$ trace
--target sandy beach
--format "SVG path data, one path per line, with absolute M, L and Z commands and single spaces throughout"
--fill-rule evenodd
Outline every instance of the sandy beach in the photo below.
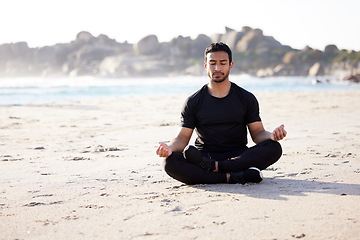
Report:
M 360 233 L 360 109 L 358 105 L 360 98 L 360 91 L 284 92 L 255 93 L 260 103 L 261 118 L 268 131 L 284 123 L 289 136 L 281 142 L 283 149 L 283 156 L 278 162 L 263 172 L 265 178 L 261 184 L 185 185 L 167 176 L 162 167 L 162 159 L 154 155 L 158 142 L 171 140 L 178 131 L 181 107 L 187 96 L 139 97 L 72 101 L 14 106 L 0 106 L 0 239 L 278 239 L 357 239 Z

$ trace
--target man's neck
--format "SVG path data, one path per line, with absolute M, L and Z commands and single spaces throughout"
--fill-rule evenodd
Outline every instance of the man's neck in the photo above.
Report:
M 220 98 L 226 97 L 227 96 L 229 92 L 231 87 L 231 82 L 230 84 L 229 80 L 226 80 L 220 83 L 213 82 L 211 79 L 210 82 L 208 85 L 208 89 L 210 94 L 215 97 Z

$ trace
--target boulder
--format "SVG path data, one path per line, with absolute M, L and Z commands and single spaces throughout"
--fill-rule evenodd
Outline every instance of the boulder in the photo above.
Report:
M 81 31 L 83 32 L 79 32 L 76 37 L 76 42 L 85 43 L 89 43 L 95 40 L 95 37 L 90 33 L 86 31 Z
M 257 44 L 256 50 L 258 54 L 270 53 L 275 49 L 281 49 L 282 47 L 281 43 L 276 40 L 272 37 L 268 36 L 264 36 L 262 40 Z
M 289 51 L 291 52 L 287 52 L 284 56 L 282 60 L 283 62 L 284 63 L 288 65 L 292 65 L 297 64 L 297 63 L 299 60 L 299 58 L 296 52 L 294 51 Z
M 211 39 L 207 36 L 203 34 L 201 34 L 197 36 L 197 38 L 192 41 L 192 54 L 191 52 L 192 57 L 198 58 L 202 58 L 203 57 L 205 48 L 211 44 L 212 43 Z
M 235 49 L 237 44 L 241 38 L 246 34 L 242 32 L 236 32 L 238 31 L 228 28 L 226 28 L 226 33 L 222 35 L 221 39 L 220 41 L 227 44 L 230 48 L 231 49 Z
M 311 51 L 314 49 L 307 45 L 302 49 L 302 50 L 302 51 L 307 52 L 307 51 Z
M 344 77 L 344 80 L 353 82 L 358 83 L 360 83 L 360 74 L 350 74 L 352 75 L 348 75 Z
M 327 45 L 324 50 L 325 55 L 326 54 L 330 54 L 335 53 L 339 51 L 336 45 Z
M 222 37 L 222 34 L 216 33 L 214 35 L 213 33 L 210 37 L 210 38 L 213 43 L 220 42 Z
M 246 33 L 237 44 L 236 47 L 236 51 L 241 53 L 248 52 L 252 52 L 256 50 L 258 43 L 262 40 L 263 36 L 263 32 L 259 29 L 254 29 L 256 30 L 250 30 L 252 31 Z
M 46 46 L 44 47 L 38 48 L 34 53 L 34 61 L 39 62 L 56 63 L 56 59 L 57 53 L 55 48 L 54 47 Z
M 311 76 L 315 76 L 324 75 L 324 68 L 322 64 L 318 62 L 316 62 L 309 70 L 309 71 L 308 75 Z
M 136 58 L 134 56 L 130 56 L 127 54 L 123 55 L 111 56 L 105 58 L 99 65 L 99 74 L 103 77 L 127 77 L 132 76 L 136 73 L 132 66 L 136 62 Z M 139 55 L 138 58 L 140 57 Z
M 140 55 L 153 55 L 159 52 L 160 44 L 156 35 L 148 35 L 140 40 L 134 47 L 135 52 Z
M 114 55 L 117 53 L 116 52 L 113 48 L 109 48 L 102 46 L 92 46 L 86 45 L 80 49 L 81 50 L 77 51 L 75 55 L 78 62 L 87 63 L 93 62 L 96 61 L 102 61 L 105 57 Z
M 178 36 L 178 37 L 171 40 L 171 52 L 172 56 L 177 57 L 187 57 L 191 56 L 192 48 L 192 41 L 190 37 L 188 37 Z
M 256 72 L 256 76 L 259 77 L 269 77 L 274 75 L 274 73 L 273 69 L 269 68 L 264 68 L 266 69 L 260 69 Z
M 110 39 L 107 35 L 101 34 L 96 38 L 96 42 L 101 45 L 106 46 L 116 47 L 120 45 L 121 44 L 117 42 L 113 39 Z
M 286 66 L 283 64 L 279 64 L 275 66 L 273 70 L 274 75 L 277 76 L 286 76 L 288 73 Z
M 78 33 L 75 40 L 70 42 L 37 48 L 29 48 L 26 42 L 13 43 L 0 45 L 0 77 L 19 76 L 59 76 L 67 75 L 78 76 L 85 75 L 119 77 L 124 77 L 145 75 L 194 74 L 204 74 L 202 61 L 205 48 L 212 42 L 222 41 L 228 44 L 233 50 L 236 63 L 233 69 L 233 73 L 244 73 L 261 76 L 279 76 L 292 75 L 305 76 L 309 75 L 313 76 L 333 74 L 337 72 L 342 76 L 346 73 L 353 73 L 347 77 L 349 81 L 359 81 L 360 66 L 359 59 L 360 53 L 350 50 L 340 50 L 334 45 L 326 46 L 324 52 L 306 46 L 303 50 L 296 50 L 281 44 L 271 36 L 264 36 L 262 30 L 244 26 L 240 32 L 226 26 L 224 34 L 215 34 L 210 37 L 203 34 L 198 35 L 194 40 L 189 37 L 179 36 L 167 42 L 160 43 L 155 35 L 148 35 L 135 44 L 120 43 L 104 34 L 94 37 L 91 33 L 84 31 Z
M 243 26 L 242 28 L 242 32 L 246 33 L 252 31 L 253 29 L 251 27 L 247 26 Z
M 15 59 L 22 59 L 26 58 L 29 54 L 31 50 L 29 48 L 27 42 L 18 42 L 16 43 L 4 44 L 0 45 L 0 60 L 2 59 L 6 60 Z

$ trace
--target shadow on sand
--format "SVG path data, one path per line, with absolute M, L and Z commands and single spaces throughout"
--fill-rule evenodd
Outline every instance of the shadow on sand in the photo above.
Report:
M 360 184 L 353 184 L 334 182 L 325 182 L 313 180 L 302 180 L 279 178 L 265 178 L 263 182 L 259 184 L 248 184 L 244 185 L 236 184 L 216 184 L 212 185 L 208 184 L 191 186 L 191 187 L 205 190 L 206 191 L 227 193 L 244 195 L 255 198 L 271 199 L 276 200 L 288 200 L 287 196 L 308 196 L 308 193 L 316 193 L 343 196 L 351 195 L 356 196 L 360 196 Z

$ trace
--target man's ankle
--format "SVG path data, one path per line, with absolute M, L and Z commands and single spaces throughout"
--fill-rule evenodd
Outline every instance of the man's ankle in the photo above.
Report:
M 218 161 L 216 161 L 214 162 L 215 166 L 215 170 L 214 168 L 213 172 L 219 172 L 218 163 Z
M 190 145 L 186 147 L 183 152 L 184 157 L 187 161 L 192 163 L 208 171 L 212 172 L 216 170 L 217 170 L 215 160 L 213 160 L 207 156 L 202 154 L 202 152 L 198 150 L 195 146 Z

